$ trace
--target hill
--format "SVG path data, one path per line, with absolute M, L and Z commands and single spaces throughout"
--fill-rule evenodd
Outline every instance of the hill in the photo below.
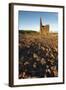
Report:
M 25 31 L 19 31 L 19 78 L 25 78 L 23 79 L 28 78 L 40 78 L 45 77 L 43 78 L 48 77 L 57 77 L 58 75 L 58 34 L 56 33 L 49 33 L 46 35 L 38 33 L 34 31 L 35 32 L 31 31 L 32 32 L 28 31 L 23 32 Z

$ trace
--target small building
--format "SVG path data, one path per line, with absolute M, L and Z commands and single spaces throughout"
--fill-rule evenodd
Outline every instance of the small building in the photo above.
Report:
M 42 25 L 42 21 L 40 17 L 40 32 L 41 34 L 45 34 L 45 35 L 49 33 L 49 25 Z

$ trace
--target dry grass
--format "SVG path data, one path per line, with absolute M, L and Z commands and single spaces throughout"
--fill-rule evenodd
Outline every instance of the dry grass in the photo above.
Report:
M 21 45 L 22 46 L 24 42 L 25 45 L 30 45 L 32 43 L 42 43 L 40 44 L 44 45 L 54 48 L 54 47 L 58 48 L 58 34 L 56 34 L 52 33 L 54 34 L 50 33 L 46 35 L 42 34 L 44 35 L 37 33 L 26 34 L 28 33 L 24 34 L 20 34 L 19 37 L 19 41 Z M 21 43 L 22 43 L 22 44 L 21 44 Z
M 36 77 L 34 78 L 47 77 L 54 77 L 58 76 L 58 35 L 57 33 L 53 33 L 45 34 L 46 35 L 38 33 L 33 33 L 33 32 L 31 33 L 19 33 L 19 78 L 29 78 L 29 77 L 31 78 Z

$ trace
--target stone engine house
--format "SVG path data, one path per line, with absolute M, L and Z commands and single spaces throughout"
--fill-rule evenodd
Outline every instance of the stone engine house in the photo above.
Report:
M 45 34 L 45 35 L 49 33 L 49 25 L 42 25 L 42 21 L 40 17 L 40 32 L 41 34 Z

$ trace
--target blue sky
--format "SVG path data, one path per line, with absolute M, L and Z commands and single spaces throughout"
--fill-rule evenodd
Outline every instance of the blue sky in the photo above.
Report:
M 40 16 L 42 20 L 42 24 L 44 25 L 49 24 L 50 26 L 50 31 L 57 32 L 58 32 L 58 13 L 54 12 L 42 12 L 28 11 L 19 11 L 18 16 L 18 29 L 21 30 L 30 30 L 39 31 L 40 29 Z

